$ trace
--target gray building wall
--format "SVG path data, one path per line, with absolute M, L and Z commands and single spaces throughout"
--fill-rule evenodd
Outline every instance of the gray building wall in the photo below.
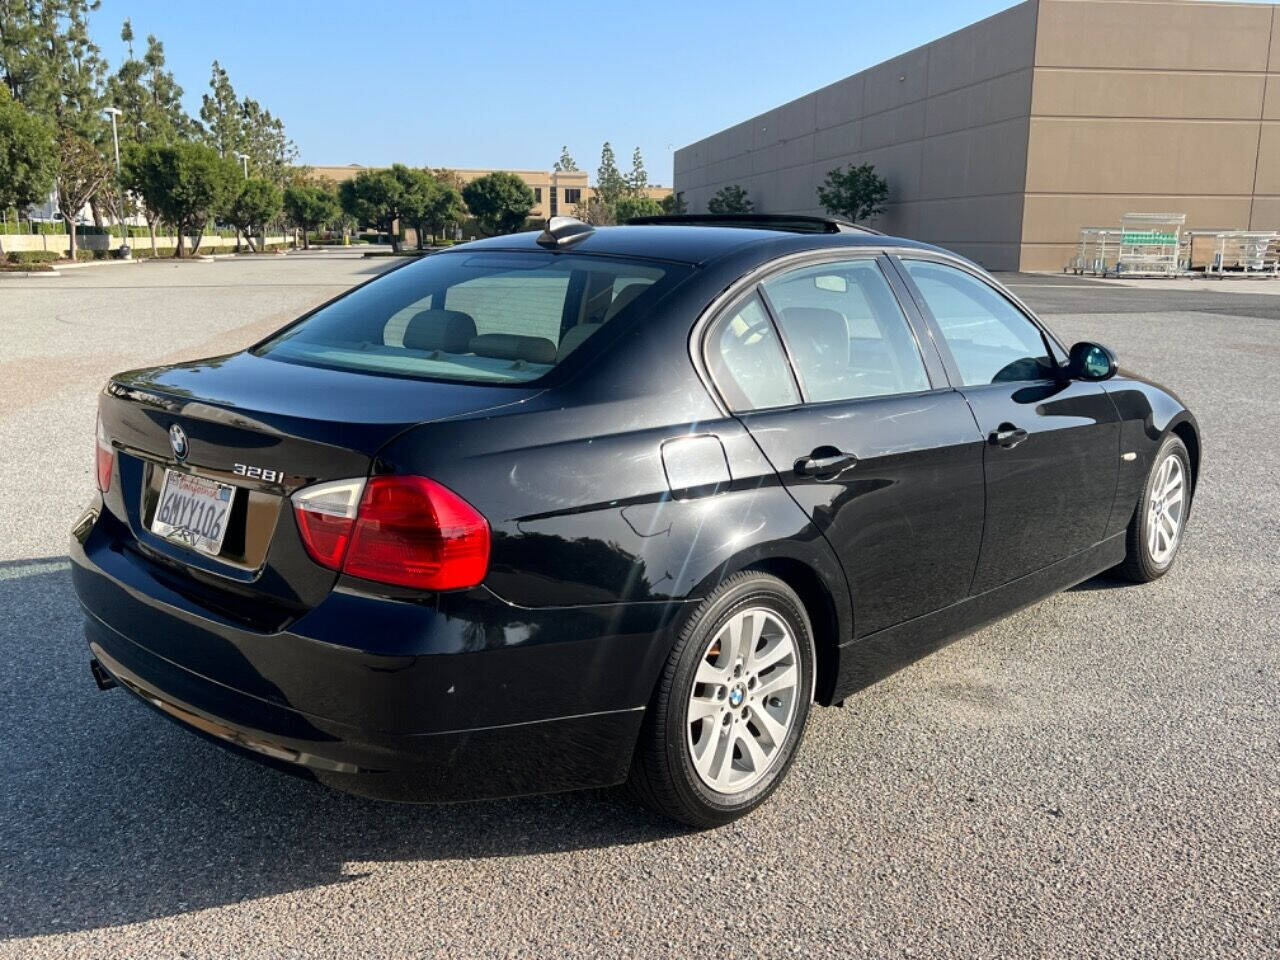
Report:
M 889 183 L 891 202 L 875 225 L 886 232 L 924 239 L 946 246 L 994 269 L 1016 269 L 1020 248 L 1036 26 L 1036 0 L 1029 1 L 676 151 L 674 159 L 675 190 L 683 193 L 691 212 L 704 212 L 711 196 L 724 185 L 739 184 L 747 190 L 758 211 L 822 214 L 815 192 L 831 168 L 870 162 Z

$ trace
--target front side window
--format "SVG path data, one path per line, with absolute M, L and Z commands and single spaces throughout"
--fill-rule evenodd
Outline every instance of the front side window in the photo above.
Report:
M 930 385 L 915 337 L 885 276 L 875 260 L 867 258 L 799 268 L 770 279 L 763 284 L 788 346 L 809 402 L 821 402 L 928 391 Z
M 758 296 L 752 296 L 720 319 L 712 329 L 707 339 L 706 358 L 710 371 L 729 407 L 735 412 L 798 404 L 799 398 L 782 346 Z
M 1054 366 L 1040 331 L 1024 314 L 992 287 L 963 270 L 938 262 L 903 259 L 902 263 L 922 295 L 940 330 L 966 386 L 1047 379 L 1054 376 Z
M 688 267 L 622 259 L 542 253 L 459 252 L 430 255 L 350 293 L 257 347 L 254 352 L 277 360 L 331 368 L 463 382 L 528 382 L 544 376 L 604 326 L 630 313 L 633 303 L 654 288 L 667 289 L 688 273 Z

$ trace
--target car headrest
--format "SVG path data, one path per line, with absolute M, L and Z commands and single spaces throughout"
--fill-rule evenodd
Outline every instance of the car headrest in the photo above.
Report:
M 464 312 L 444 309 L 428 309 L 419 312 L 410 319 L 403 334 L 403 343 L 407 348 L 423 350 L 439 350 L 451 353 L 467 353 L 470 342 L 476 335 L 476 326 L 472 317 Z
M 469 344 L 470 351 L 476 355 L 498 359 L 521 360 L 533 363 L 550 364 L 555 363 L 557 350 L 555 343 L 546 338 L 502 333 L 488 333 L 472 337 Z
M 850 338 L 847 322 L 843 314 L 831 309 L 811 307 L 788 307 L 781 310 L 788 342 L 796 353 L 798 362 L 821 369 L 842 370 L 847 368 L 850 360 Z
M 567 331 L 562 338 L 556 353 L 557 363 L 579 346 L 591 335 L 600 329 L 603 324 L 595 323 L 579 323 Z
M 650 283 L 642 282 L 636 282 L 623 287 L 615 296 L 604 314 L 603 321 L 608 321 L 620 312 L 642 293 L 652 285 Z

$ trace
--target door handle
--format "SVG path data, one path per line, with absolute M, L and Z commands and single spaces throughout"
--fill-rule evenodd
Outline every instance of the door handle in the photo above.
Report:
M 991 444 L 1006 448 L 1013 448 L 1028 438 L 1028 432 L 1024 429 L 1020 428 L 1009 422 L 1004 422 L 999 425 L 997 429 L 989 435 L 988 440 Z
M 811 477 L 817 479 L 830 479 L 856 465 L 858 457 L 829 446 L 816 448 L 808 457 L 799 458 L 794 465 L 795 473 L 799 476 Z

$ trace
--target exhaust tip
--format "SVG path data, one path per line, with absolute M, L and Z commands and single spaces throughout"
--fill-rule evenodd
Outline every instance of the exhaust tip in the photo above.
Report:
M 106 691 L 117 687 L 117 682 L 113 676 L 106 670 L 98 660 L 95 658 L 90 660 L 90 669 L 94 680 L 99 690 Z

